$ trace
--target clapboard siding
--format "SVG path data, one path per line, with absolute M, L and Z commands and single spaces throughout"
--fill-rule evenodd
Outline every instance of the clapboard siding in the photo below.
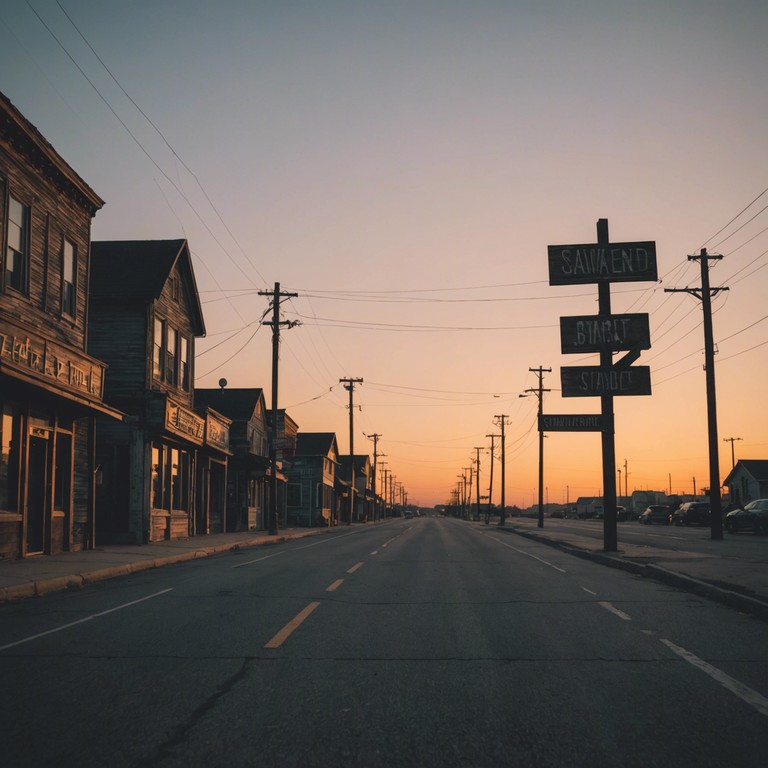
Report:
M 94 300 L 91 309 L 91 318 L 89 326 L 89 348 L 92 355 L 107 363 L 108 367 L 105 377 L 105 400 L 109 402 L 128 396 L 133 396 L 142 391 L 148 386 L 148 378 L 151 373 L 151 348 L 147 348 L 147 311 L 145 305 L 130 305 L 124 306 Z
M 14 161 L 0 141 L 0 175 L 3 211 L 7 211 L 7 198 L 11 195 L 30 208 L 29 279 L 29 294 L 25 296 L 7 288 L 4 297 L 5 310 L 18 321 L 32 326 L 59 342 L 67 344 L 84 352 L 88 293 L 88 257 L 90 241 L 90 214 L 75 204 L 65 195 L 60 194 L 50 181 L 34 173 L 34 169 Z M 62 315 L 62 263 L 63 241 L 66 236 L 76 248 L 77 286 L 76 314 L 74 318 Z M 5 243 L 4 230 L 0 242 Z M 4 214 L 1 225 L 6 226 Z

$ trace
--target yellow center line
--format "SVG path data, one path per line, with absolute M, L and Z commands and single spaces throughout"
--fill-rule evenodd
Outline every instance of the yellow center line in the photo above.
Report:
M 358 570 L 365 563 L 361 562 L 359 562 L 353 566 L 349 569 L 347 571 L 348 574 L 351 574 Z
M 329 587 L 327 587 L 325 591 L 329 592 L 333 592 L 334 591 L 343 583 L 344 579 L 337 579 L 336 581 L 332 583 Z
M 287 639 L 321 603 L 317 601 L 309 604 L 293 619 L 280 630 L 264 647 L 268 649 L 274 649 L 280 647 Z

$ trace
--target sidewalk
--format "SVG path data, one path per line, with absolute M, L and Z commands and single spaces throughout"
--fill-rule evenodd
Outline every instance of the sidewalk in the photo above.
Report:
M 750 555 L 745 557 L 737 541 L 727 538 L 722 542 L 712 542 L 713 552 L 689 552 L 667 548 L 636 545 L 622 540 L 621 525 L 618 532 L 618 553 L 604 553 L 602 539 L 580 534 L 578 530 L 570 531 L 555 530 L 544 522 L 544 527 L 539 529 L 536 519 L 509 517 L 503 530 L 553 546 L 570 553 L 599 563 L 663 582 L 675 587 L 730 606 L 768 621 L 768 541 L 763 537 L 750 538 Z M 482 522 L 473 525 L 484 526 Z
M 238 549 L 272 545 L 291 540 L 326 533 L 337 528 L 284 529 L 272 537 L 265 531 L 215 534 L 142 545 L 105 545 L 89 551 L 69 552 L 48 556 L 44 555 L 0 562 L 0 603 L 41 595 L 68 588 L 81 587 L 88 584 L 137 572 Z

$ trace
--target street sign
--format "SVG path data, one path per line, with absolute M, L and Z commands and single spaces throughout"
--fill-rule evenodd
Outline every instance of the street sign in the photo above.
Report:
M 563 397 L 618 396 L 641 395 L 651 395 L 650 366 L 609 367 L 595 366 L 567 366 L 561 368 L 561 388 Z
M 609 282 L 657 281 L 656 247 L 654 240 L 641 242 L 573 245 L 548 245 L 549 275 L 549 285 L 567 285 Z
M 645 313 L 633 314 L 577 316 L 560 317 L 561 341 L 561 350 L 563 354 L 608 351 L 614 352 L 647 349 L 651 349 L 649 323 L 649 316 Z
M 609 421 L 601 414 L 541 414 L 538 419 L 538 429 L 542 432 L 600 432 L 605 431 L 606 425 Z

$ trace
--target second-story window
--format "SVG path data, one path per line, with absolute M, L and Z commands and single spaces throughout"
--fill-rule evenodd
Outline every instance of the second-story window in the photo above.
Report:
M 62 270 L 62 313 L 70 317 L 74 318 L 76 314 L 76 250 L 74 244 L 64 239 Z
M 171 326 L 164 320 L 156 318 L 154 324 L 153 355 L 153 378 L 178 387 L 185 391 L 190 391 L 191 382 L 191 375 L 189 357 L 190 345 L 189 339 Z
M 189 347 L 189 340 L 181 334 L 179 337 L 179 386 L 185 391 L 189 391 L 190 387 Z
M 163 380 L 165 367 L 165 321 L 156 318 L 154 322 L 153 355 L 153 378 L 159 380 Z
M 28 272 L 29 264 L 29 207 L 24 205 L 13 197 L 9 197 L 7 232 L 7 247 L 5 265 L 5 277 L 7 285 L 22 293 L 27 293 Z
M 176 385 L 177 381 L 177 370 L 178 366 L 177 353 L 177 345 L 178 331 L 167 326 L 166 345 L 166 350 L 165 379 L 169 384 Z

